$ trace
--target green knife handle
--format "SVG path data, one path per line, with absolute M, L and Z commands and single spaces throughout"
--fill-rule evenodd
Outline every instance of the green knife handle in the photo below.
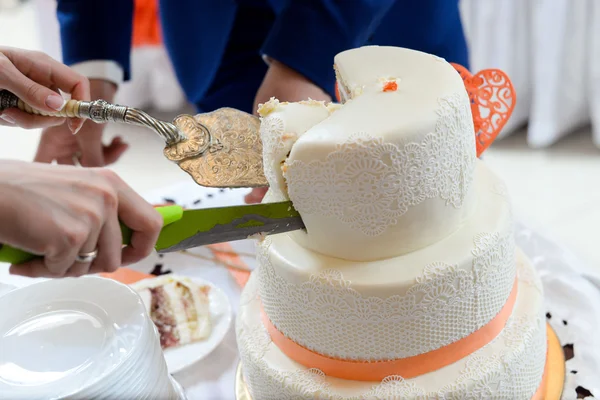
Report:
M 14 264 L 20 264 L 41 256 L 31 254 L 25 251 L 11 247 L 11 246 L 0 244 L 0 262 L 4 262 Z M 163 227 L 181 219 L 183 215 L 183 208 L 178 205 L 171 206 L 157 207 L 156 210 L 163 216 Z M 122 223 L 120 223 L 124 246 L 130 244 L 133 231 Z

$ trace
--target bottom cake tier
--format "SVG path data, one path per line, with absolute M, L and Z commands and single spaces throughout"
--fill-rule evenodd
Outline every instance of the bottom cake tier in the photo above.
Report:
M 261 305 L 258 293 L 258 281 L 255 274 L 250 278 L 242 295 L 242 300 L 236 323 L 236 333 L 246 381 L 253 400 L 282 399 L 487 399 L 532 399 L 540 387 L 544 371 L 547 344 L 545 321 L 542 309 L 543 295 L 540 282 L 532 266 L 523 254 L 517 251 L 518 293 L 513 313 L 503 331 L 488 344 L 464 359 L 432 372 L 409 379 L 404 379 L 400 376 L 392 375 L 379 382 L 352 381 L 328 377 L 316 369 L 309 369 L 291 360 L 273 344 L 261 320 Z

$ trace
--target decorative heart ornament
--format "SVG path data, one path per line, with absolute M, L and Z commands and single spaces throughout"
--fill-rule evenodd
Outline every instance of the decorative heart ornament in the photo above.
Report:
M 485 69 L 473 75 L 464 67 L 458 64 L 451 63 L 461 76 L 463 80 L 470 99 L 476 139 L 476 148 L 478 157 L 491 145 L 512 114 L 516 103 L 516 92 L 509 78 L 503 71 L 496 69 Z

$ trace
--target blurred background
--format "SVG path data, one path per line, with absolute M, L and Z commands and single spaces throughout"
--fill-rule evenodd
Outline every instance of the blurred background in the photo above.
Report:
M 600 247 L 597 243 L 600 231 L 600 82 L 600 0 L 461 0 L 461 12 L 470 51 L 471 70 L 475 72 L 485 68 L 500 68 L 510 76 L 517 92 L 518 101 L 515 111 L 500 137 L 485 154 L 484 159 L 506 182 L 512 197 L 517 218 L 566 246 L 590 265 L 600 270 Z M 168 120 L 177 114 L 194 112 L 186 103 L 158 34 L 151 34 L 156 27 L 156 8 L 150 7 L 137 15 L 132 62 L 132 80 L 120 87 L 116 102 L 149 110 L 155 116 Z M 3 45 L 44 51 L 61 61 L 61 50 L 54 0 L 0 0 L 0 36 Z M 153 134 L 145 130 L 119 126 L 108 126 L 109 135 L 121 134 L 133 146 L 112 168 L 137 190 L 143 192 L 189 178 L 162 156 L 163 143 Z M 0 128 L 0 158 L 32 160 L 40 132 Z

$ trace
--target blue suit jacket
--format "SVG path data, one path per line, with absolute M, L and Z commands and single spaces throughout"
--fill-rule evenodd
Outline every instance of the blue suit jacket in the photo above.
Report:
M 201 111 L 209 111 L 227 105 L 252 113 L 253 98 L 268 68 L 260 56 L 265 54 L 293 68 L 333 95 L 335 78 L 332 65 L 334 56 L 341 51 L 369 44 L 400 46 L 432 53 L 467 66 L 467 49 L 459 15 L 458 0 L 194 0 L 160 0 L 160 10 L 164 41 L 179 81 L 189 100 Z M 57 12 L 60 24 L 64 63 L 69 64 L 91 60 L 114 60 L 125 70 L 125 79 L 129 79 L 133 8 L 133 0 L 58 0 Z

